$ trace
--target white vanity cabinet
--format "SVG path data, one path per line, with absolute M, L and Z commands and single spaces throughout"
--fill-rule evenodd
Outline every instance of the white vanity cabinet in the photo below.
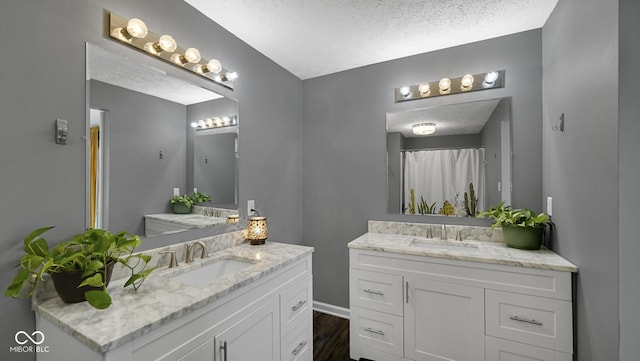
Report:
M 356 360 L 361 358 L 379 361 L 434 361 L 439 360 L 462 361 L 510 361 L 514 360 L 567 361 L 572 359 L 573 345 L 571 272 L 436 257 L 354 248 L 350 248 L 350 358 Z
M 38 354 L 38 360 L 131 361 L 171 360 L 218 361 L 238 361 L 257 360 L 266 361 L 289 360 L 312 361 L 312 273 L 311 254 L 303 258 L 238 289 L 204 306 L 191 311 L 185 310 L 184 314 L 149 332 L 103 352 L 93 350 L 75 337 L 61 330 L 46 318 L 36 312 L 37 329 L 43 332 L 52 345 L 64 345 L 64 347 L 51 346 L 51 352 Z M 140 312 L 154 312 L 147 309 Z

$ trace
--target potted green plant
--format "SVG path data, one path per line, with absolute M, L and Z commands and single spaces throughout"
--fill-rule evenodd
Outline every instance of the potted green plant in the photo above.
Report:
M 188 214 L 192 212 L 192 207 L 194 204 L 209 201 L 211 200 L 211 196 L 205 193 L 201 193 L 196 191 L 191 194 L 187 194 L 180 196 L 173 196 L 170 200 L 172 207 L 173 213 L 178 214 Z
M 498 226 L 502 226 L 505 243 L 508 247 L 531 250 L 536 250 L 540 248 L 544 229 L 551 221 L 547 214 L 543 213 L 537 214 L 529 209 L 513 209 L 509 206 L 505 206 L 503 201 L 497 205 L 479 214 L 478 217 L 488 216 L 494 220 L 492 227 L 494 229 Z
M 43 280 L 45 272 L 51 275 L 56 290 L 65 302 L 72 303 L 86 300 L 92 306 L 98 309 L 108 308 L 112 302 L 107 290 L 112 267 L 118 262 L 132 273 L 123 286 L 133 286 L 136 291 L 154 268 L 145 268 L 152 256 L 132 253 L 141 242 L 140 237 L 126 232 L 113 233 L 100 229 L 89 229 L 84 233 L 76 235 L 69 240 L 62 242 L 50 249 L 45 239 L 39 236 L 54 227 L 44 227 L 31 232 L 23 241 L 25 254 L 21 257 L 19 270 L 5 292 L 5 296 L 21 298 L 32 295 L 38 282 Z
M 181 196 L 173 196 L 170 200 L 172 207 L 173 213 L 178 214 L 186 214 L 191 213 L 192 205 L 193 205 L 193 201 L 190 196 L 185 194 Z

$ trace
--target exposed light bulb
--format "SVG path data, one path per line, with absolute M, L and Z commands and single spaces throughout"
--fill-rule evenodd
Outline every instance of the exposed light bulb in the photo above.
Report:
M 216 59 L 212 59 L 207 63 L 206 67 L 208 71 L 216 74 L 220 72 L 222 69 L 221 62 Z
M 198 126 L 202 127 L 200 128 L 204 128 L 206 127 L 206 123 L 205 120 L 199 120 L 198 122 Z
M 474 79 L 473 75 L 469 74 L 467 74 L 463 76 L 461 80 L 461 90 L 463 91 L 467 91 L 472 89 L 473 87 Z
M 193 122 L 192 121 L 190 125 L 192 128 L 196 128 L 198 127 L 198 123 L 194 121 Z
M 494 86 L 495 82 L 498 78 L 499 77 L 499 73 L 495 71 L 491 71 L 493 72 L 488 72 L 485 76 L 482 86 L 485 88 L 490 88 Z
M 188 48 L 185 52 L 184 57 L 188 63 L 197 63 L 201 60 L 201 56 L 199 51 L 195 48 Z
M 132 18 L 127 22 L 126 32 L 132 37 L 138 38 L 142 38 L 146 37 L 148 33 L 148 29 L 145 23 L 141 20 L 137 18 Z
M 399 90 L 400 94 L 404 97 L 406 97 L 410 95 L 411 91 L 409 86 L 402 86 Z
M 418 88 L 421 95 L 424 96 L 428 96 L 431 94 L 430 85 L 429 83 L 421 83 Z
M 237 72 L 228 72 L 226 75 L 227 80 L 232 81 L 238 78 L 238 76 Z
M 440 91 L 447 91 L 450 89 L 451 81 L 449 78 L 442 78 L 439 82 L 439 87 Z
M 159 39 L 158 43 L 157 43 L 160 49 L 166 52 L 172 52 L 176 50 L 177 48 L 177 44 L 175 40 L 172 36 L 168 35 L 162 35 Z
M 210 127 L 214 126 L 215 124 L 213 119 L 209 118 L 206 121 L 207 126 Z

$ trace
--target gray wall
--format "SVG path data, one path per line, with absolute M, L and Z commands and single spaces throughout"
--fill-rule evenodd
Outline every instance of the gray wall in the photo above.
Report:
M 5 288 L 12 278 L 22 252 L 21 240 L 35 228 L 47 225 L 58 225 L 44 237 L 54 243 L 83 231 L 85 224 L 85 109 L 85 42 L 89 41 L 154 66 L 174 75 L 180 76 L 239 100 L 242 105 L 239 173 L 241 203 L 255 198 L 257 207 L 270 219 L 270 240 L 294 243 L 301 242 L 301 153 L 302 81 L 289 73 L 211 21 L 182 1 L 168 0 L 84 0 L 28 1 L 10 0 L 2 2 L 0 14 L 0 43 L 14 55 L 0 58 L 0 105 L 3 129 L 0 134 L 0 194 L 8 206 L 0 208 L 0 285 Z M 226 90 L 210 82 L 117 44 L 104 36 L 103 7 L 125 17 L 141 17 L 153 32 L 169 32 L 181 43 L 197 46 L 205 56 L 217 56 L 223 64 L 239 73 L 235 91 Z M 15 345 L 14 336 L 18 330 L 34 331 L 34 317 L 27 300 L 15 300 L 2 297 L 0 301 L 3 326 L 0 331 L 0 360 L 33 360 L 34 354 L 8 354 L 9 347 Z M 69 144 L 65 146 L 55 144 L 53 135 L 55 118 L 68 119 L 70 132 Z
M 620 34 L 619 43 L 620 49 L 619 70 L 619 109 L 618 133 L 619 137 L 619 229 L 620 323 L 620 361 L 636 361 L 640 352 L 640 313 L 637 308 L 640 303 L 640 283 L 637 278 L 640 273 L 640 242 L 638 242 L 638 205 L 640 205 L 640 168 L 638 164 L 638 154 L 640 154 L 640 122 L 637 117 L 640 112 L 640 92 L 637 87 L 640 82 L 640 72 L 637 67 L 640 62 L 640 21 L 640 3 L 636 0 L 620 0 Z
M 211 204 L 218 205 L 233 205 L 236 203 L 235 199 L 236 177 L 235 179 L 236 158 L 235 145 L 237 138 L 236 133 L 222 133 L 220 134 L 198 135 L 194 138 L 194 186 L 197 187 L 199 192 L 207 193 L 212 196 Z
M 366 232 L 368 219 L 414 220 L 455 223 L 461 220 L 450 218 L 418 216 L 413 217 L 387 214 L 387 207 L 385 114 L 389 112 L 475 100 L 511 96 L 513 113 L 514 175 L 514 205 L 537 209 L 541 208 L 541 109 L 541 30 L 535 30 L 368 66 L 304 81 L 304 91 L 302 191 L 304 232 L 304 243 L 316 247 L 314 254 L 314 298 L 319 301 L 348 308 L 348 260 L 347 243 Z M 435 80 L 445 76 L 453 77 L 468 73 L 478 73 L 493 70 L 506 69 L 506 88 L 397 103 L 394 103 L 394 88 L 406 84 Z
M 143 215 L 170 212 L 169 200 L 173 187 L 179 187 L 182 193 L 186 193 L 186 137 L 184 123 L 186 119 L 186 106 L 98 81 L 92 80 L 90 84 L 90 107 L 105 110 L 105 126 L 108 135 L 107 148 L 109 160 L 108 174 L 109 192 L 109 229 L 115 231 L 126 231 L 140 235 L 144 235 L 144 220 Z M 158 155 L 161 150 L 163 154 L 162 160 Z
M 469 134 L 467 135 L 452 135 L 444 136 L 422 137 L 409 137 L 405 139 L 405 149 L 428 149 L 451 148 L 472 148 L 481 146 L 480 135 L 478 134 Z
M 494 206 L 503 200 L 501 192 L 498 187 L 498 182 L 502 182 L 502 162 L 503 152 L 509 153 L 509 149 L 502 149 L 502 122 L 510 122 L 511 116 L 510 99 L 504 98 L 498 104 L 480 133 L 481 144 L 485 147 L 485 208 Z M 510 185 L 501 183 L 501 187 L 507 187 Z
M 543 182 L 544 196 L 553 196 L 553 219 L 556 224 L 552 248 L 579 267 L 576 285 L 577 354 L 580 361 L 602 360 L 618 360 L 618 311 L 619 307 L 618 270 L 619 207 L 618 124 L 618 16 L 617 1 L 583 0 L 561 0 L 543 28 Z M 551 129 L 561 113 L 565 113 L 565 133 L 556 132 Z M 637 170 L 637 152 L 635 166 Z

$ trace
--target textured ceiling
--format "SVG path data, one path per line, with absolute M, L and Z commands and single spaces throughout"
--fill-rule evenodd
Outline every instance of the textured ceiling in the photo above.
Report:
M 106 83 L 186 105 L 221 98 L 222 96 L 216 93 L 185 81 L 168 75 L 163 71 L 141 64 L 123 56 L 112 53 L 92 44 L 89 51 L 88 66 L 88 77 Z
M 497 106 L 501 99 L 491 99 L 488 100 L 469 102 L 418 109 L 387 114 L 387 132 L 400 132 L 406 137 L 417 137 L 412 132 L 412 125 L 418 123 L 424 122 L 436 124 L 436 133 L 427 136 L 459 135 L 470 134 L 476 134 L 480 132 Z
M 335 0 L 280 0 L 276 1 L 244 0 L 184 0 L 208 17 L 301 79 L 307 79 L 375 63 L 515 33 L 542 27 L 555 6 L 558 0 Z

